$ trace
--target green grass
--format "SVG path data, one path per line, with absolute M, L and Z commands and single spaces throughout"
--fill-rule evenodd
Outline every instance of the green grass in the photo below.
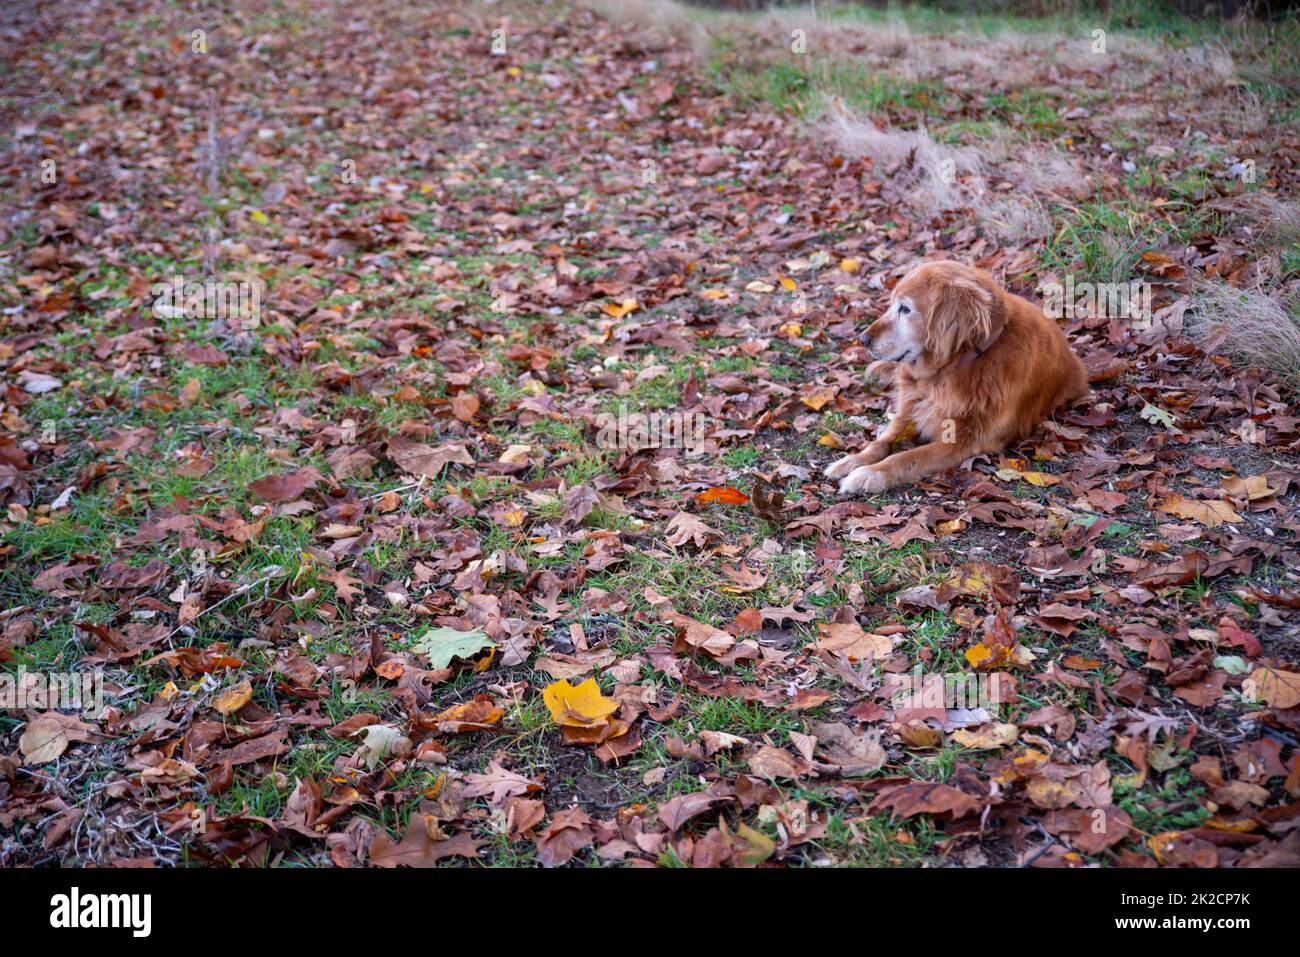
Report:
M 1043 15 L 1024 14 L 1025 4 L 1016 0 L 994 0 L 981 4 L 979 12 L 971 12 L 968 4 L 940 2 L 920 4 L 889 1 L 883 8 L 858 4 L 831 7 L 820 14 L 825 17 L 883 25 L 904 24 L 913 32 L 924 34 L 970 33 L 993 38 L 1009 30 L 1027 33 L 1050 31 L 1088 39 L 1095 28 L 1125 32 L 1178 47 L 1228 40 L 1232 42 L 1258 42 L 1266 37 L 1284 48 L 1270 53 L 1273 63 L 1294 63 L 1296 39 L 1300 39 L 1300 28 L 1292 17 L 1274 23 L 1237 25 L 1212 16 L 1191 17 L 1180 14 L 1168 0 L 1113 0 L 1100 10 L 1097 4 L 1073 0 L 1057 4 L 1059 12 Z M 1289 58 L 1284 46 L 1292 44 Z
M 1199 826 L 1212 815 L 1200 804 L 1206 788 L 1185 769 L 1180 767 L 1165 773 L 1160 783 L 1150 782 L 1140 791 L 1136 791 L 1122 783 L 1122 779 L 1116 779 L 1115 795 L 1117 806 L 1130 815 L 1135 829 L 1144 834 L 1153 836 L 1168 831 L 1182 830 Z
M 1085 204 L 1073 209 L 1056 211 L 1057 230 L 1048 240 L 1041 255 L 1044 264 L 1050 268 L 1075 274 L 1079 281 L 1123 283 L 1131 279 L 1143 252 L 1161 245 L 1167 235 L 1145 206 L 1107 203 L 1098 201 Z
M 793 57 L 787 62 L 779 62 L 755 69 L 743 63 L 733 64 L 722 54 L 714 62 L 715 75 L 730 93 L 744 101 L 762 101 L 780 110 L 810 117 L 818 115 L 826 94 L 839 96 L 847 106 L 868 112 L 898 115 L 937 113 L 955 105 L 959 98 L 936 81 L 906 81 L 863 65 L 808 57 Z

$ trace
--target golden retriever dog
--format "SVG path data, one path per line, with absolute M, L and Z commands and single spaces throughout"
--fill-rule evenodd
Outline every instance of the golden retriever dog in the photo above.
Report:
M 1089 394 L 1085 369 L 1060 329 L 1037 306 L 1002 289 L 986 271 L 947 261 L 922 264 L 908 273 L 894 288 L 888 310 L 867 329 L 861 340 L 876 360 L 871 370 L 893 370 L 895 392 L 893 418 L 861 452 L 840 458 L 825 469 L 826 476 L 840 480 L 841 495 L 878 492 L 956 466 L 972 456 L 995 451 L 1030 434 L 1054 410 Z M 917 435 L 920 445 L 891 454 L 892 445 Z

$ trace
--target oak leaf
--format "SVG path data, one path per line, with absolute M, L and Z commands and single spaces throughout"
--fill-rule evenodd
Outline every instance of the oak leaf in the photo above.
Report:
M 436 840 L 428 832 L 438 827 L 436 818 L 427 815 L 413 814 L 410 820 L 406 834 L 400 843 L 396 843 L 382 833 L 375 837 L 370 849 L 370 862 L 377 867 L 433 867 L 442 859 L 452 856 L 478 858 L 477 849 L 482 842 L 474 839 L 469 833 L 463 832 L 452 837 Z

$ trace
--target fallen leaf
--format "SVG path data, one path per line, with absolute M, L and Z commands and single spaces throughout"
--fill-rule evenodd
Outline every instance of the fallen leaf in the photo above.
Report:
M 25 763 L 30 766 L 49 763 L 62 755 L 73 742 L 90 742 L 98 739 L 95 727 L 74 717 L 56 712 L 46 712 L 29 721 L 19 739 L 18 746 L 25 759 Z
M 1243 687 L 1243 692 L 1249 701 L 1261 700 L 1271 707 L 1289 709 L 1300 706 L 1300 672 L 1284 671 L 1275 668 L 1261 667 L 1252 672 Z
M 377 867 L 412 867 L 423 868 L 436 866 L 438 862 L 448 857 L 457 856 L 474 859 L 478 857 L 478 847 L 483 843 L 466 832 L 436 841 L 429 834 L 430 827 L 437 827 L 436 819 L 426 815 L 412 814 L 404 839 L 399 843 L 395 843 L 384 834 L 377 835 L 370 849 L 370 862 Z
M 594 678 L 589 678 L 575 687 L 563 678 L 543 688 L 543 698 L 555 722 L 559 725 L 580 728 L 586 728 L 605 724 L 607 720 L 620 706 L 617 701 L 603 697 L 598 684 Z
M 1214 528 L 1226 523 L 1240 523 L 1242 518 L 1228 502 L 1220 500 L 1203 500 L 1187 498 L 1181 495 L 1173 495 L 1158 502 L 1155 508 L 1178 517 L 1195 521 L 1207 527 Z
M 709 489 L 696 495 L 694 500 L 699 504 L 717 503 L 731 505 L 742 505 L 750 502 L 750 496 L 743 492 L 731 486 L 724 486 Z
M 462 631 L 444 626 L 428 628 L 412 645 L 411 651 L 427 656 L 431 667 L 435 669 L 448 668 L 453 659 L 469 660 L 487 649 L 494 648 L 495 644 L 483 631 L 472 629 Z
M 213 706 L 217 712 L 223 715 L 229 715 L 238 711 L 250 702 L 252 698 L 252 686 L 249 680 L 245 679 L 221 694 L 215 701 Z

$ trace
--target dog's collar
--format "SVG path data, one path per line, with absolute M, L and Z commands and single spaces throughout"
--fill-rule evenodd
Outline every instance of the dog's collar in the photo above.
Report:
M 969 364 L 984 354 L 1002 334 L 1006 327 L 1006 322 L 1004 321 L 980 344 L 966 349 L 954 359 L 952 365 L 956 367 L 961 367 Z

